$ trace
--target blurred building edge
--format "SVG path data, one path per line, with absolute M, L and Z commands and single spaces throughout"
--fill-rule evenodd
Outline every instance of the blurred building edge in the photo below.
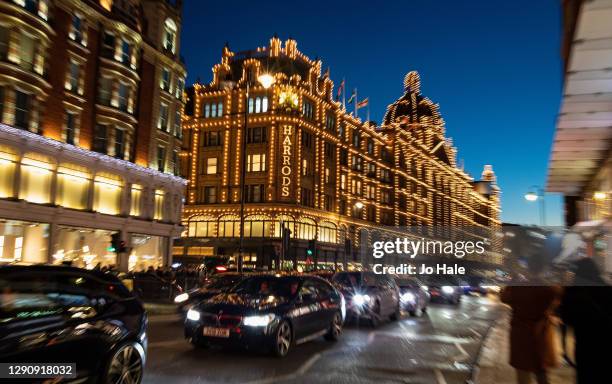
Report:
M 364 255 L 372 255 L 366 248 L 379 232 L 386 232 L 389 238 L 406 236 L 405 227 L 413 227 L 421 231 L 413 236 L 435 235 L 435 228 L 497 230 L 500 226 L 500 192 L 491 166 L 486 166 L 479 182 L 465 172 L 456 159 L 457 149 L 446 135 L 445 124 L 438 105 L 422 94 L 420 75 L 413 70 L 404 77 L 404 91 L 395 102 L 388 106 L 381 125 L 356 117 L 357 103 L 346 103 L 319 59 L 311 59 L 299 50 L 294 39 L 282 41 L 275 35 L 267 45 L 249 51 L 233 52 L 227 45 L 223 47 L 221 61 L 213 67 L 213 77 L 210 83 L 197 83 L 188 90 L 190 97 L 186 109 L 184 150 L 190 153 L 183 158 L 183 172 L 189 178 L 184 215 L 186 236 L 177 241 L 176 259 L 200 261 L 207 256 L 224 255 L 232 259 L 237 255 L 240 224 L 240 194 L 245 193 L 246 211 L 244 230 L 245 266 L 271 268 L 275 265 L 323 268 L 367 265 Z M 244 191 L 240 188 L 242 139 L 246 137 L 246 179 Z M 285 255 L 282 251 L 281 242 L 282 226 L 291 230 L 291 245 Z M 272 75 L 276 81 L 267 89 L 254 81 L 262 74 Z M 244 132 L 245 110 L 248 114 L 248 129 Z
M 76 266 L 115 265 L 122 270 L 169 264 L 172 239 L 180 234 L 180 215 L 186 181 L 178 177 L 185 69 L 179 55 L 182 3 L 178 1 L 148 0 L 113 1 L 37 0 L 2 0 L 0 4 L 0 182 L 0 263 L 54 263 L 71 262 Z
M 582 1 L 578 0 L 564 0 L 563 5 L 563 29 L 562 54 L 564 62 L 564 75 L 563 94 L 548 171 L 547 191 L 563 193 L 565 201 L 565 221 L 567 226 L 581 232 L 590 232 L 591 240 L 587 250 L 587 254 L 604 256 L 599 261 L 612 274 L 612 241 L 610 237 L 612 202 L 612 71 L 612 22 L 612 2 L 605 0 Z

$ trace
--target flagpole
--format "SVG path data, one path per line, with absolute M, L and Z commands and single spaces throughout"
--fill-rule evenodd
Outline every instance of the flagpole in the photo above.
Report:
M 346 111 L 346 91 L 345 93 L 346 87 L 345 78 L 343 78 L 343 97 L 342 102 L 343 100 L 343 106 Z
M 358 110 L 357 106 L 358 100 L 357 88 L 355 88 L 354 91 L 355 98 L 354 101 L 354 105 L 355 117 L 358 118 Z
M 367 118 L 366 122 L 369 122 L 370 120 L 370 113 L 369 100 L 368 98 L 367 109 Z

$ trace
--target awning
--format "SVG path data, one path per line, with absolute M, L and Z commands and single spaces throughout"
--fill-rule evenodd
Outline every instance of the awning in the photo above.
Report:
M 585 185 L 595 174 L 610 150 L 612 139 L 612 0 L 595 0 L 583 3 L 582 8 L 578 15 L 576 27 L 569 55 L 562 102 L 558 119 L 548 172 L 547 191 L 558 192 L 568 195 L 579 195 Z

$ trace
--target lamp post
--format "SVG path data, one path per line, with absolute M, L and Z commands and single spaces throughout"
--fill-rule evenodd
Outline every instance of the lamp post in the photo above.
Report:
M 244 125 L 241 140 L 242 140 L 241 151 L 241 162 L 240 195 L 240 226 L 239 251 L 237 267 L 239 273 L 243 273 L 243 254 L 244 232 L 244 221 L 245 199 L 245 190 L 247 157 L 246 153 L 247 147 L 248 110 L 250 84 L 248 80 L 246 83 L 246 89 L 244 103 Z M 274 84 L 274 77 L 271 75 L 266 73 L 259 76 L 257 80 L 265 90 L 269 88 Z
M 542 187 L 537 185 L 533 185 L 530 189 L 524 196 L 525 200 L 529 202 L 535 202 L 540 200 L 539 211 L 540 221 L 540 225 L 545 226 L 546 224 L 546 216 L 545 197 L 545 193 Z

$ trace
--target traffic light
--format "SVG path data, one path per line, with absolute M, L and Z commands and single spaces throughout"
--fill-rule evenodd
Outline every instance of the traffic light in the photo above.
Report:
M 316 240 L 314 239 L 312 239 L 308 241 L 308 245 L 307 250 L 306 252 L 308 256 L 313 256 L 315 252 L 316 248 Z
M 111 234 L 111 240 L 110 245 L 107 249 L 108 251 L 113 252 L 118 252 L 118 248 L 119 250 L 121 240 L 120 239 L 120 233 L 118 232 Z
M 127 252 L 127 243 L 119 238 L 121 237 L 121 236 L 119 232 L 118 232 L 111 234 L 111 239 L 110 246 L 106 249 L 111 252 L 122 253 Z

